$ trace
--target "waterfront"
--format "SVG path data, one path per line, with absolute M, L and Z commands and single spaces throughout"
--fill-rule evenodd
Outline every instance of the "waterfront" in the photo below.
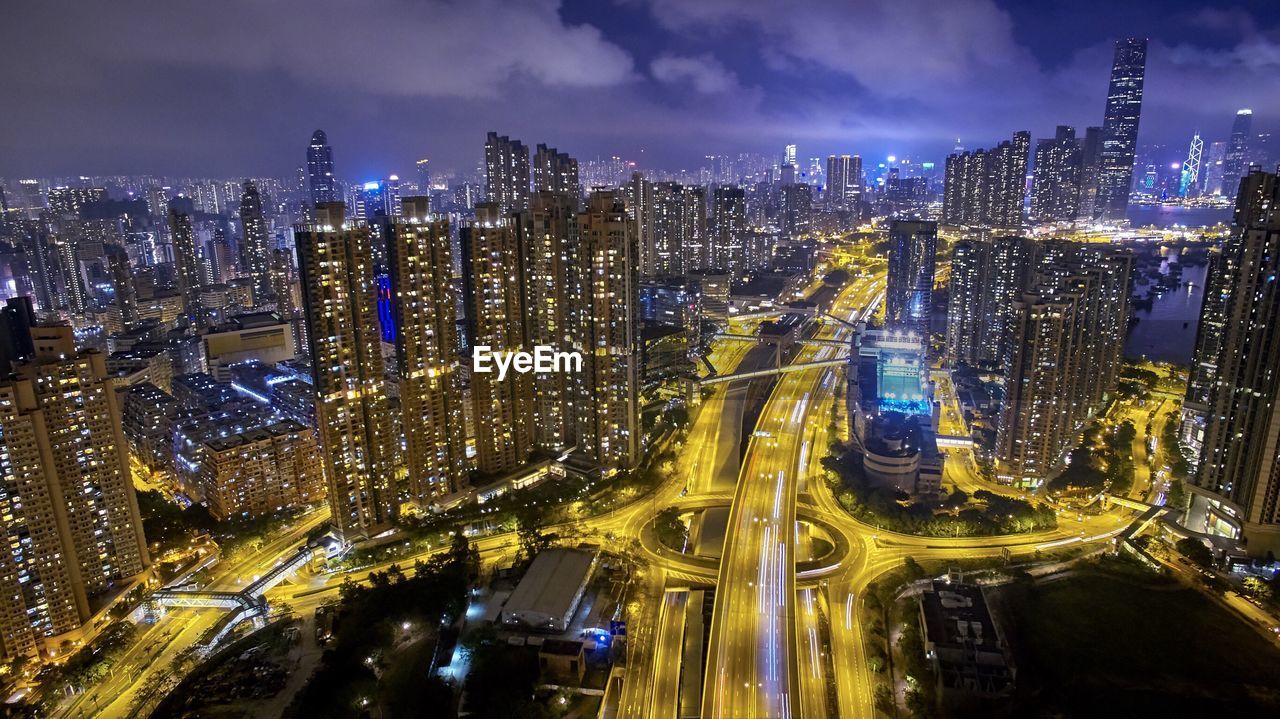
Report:
M 1184 266 L 1182 273 L 1183 284 L 1178 288 L 1153 297 L 1151 310 L 1139 310 L 1134 313 L 1138 321 L 1132 327 L 1125 348 L 1125 357 L 1142 358 L 1189 365 L 1194 348 L 1197 325 L 1204 292 L 1204 283 L 1207 267 L 1203 266 Z
M 1232 217 L 1232 208 L 1189 207 L 1154 205 L 1131 205 L 1128 208 L 1126 215 L 1133 227 L 1142 227 L 1153 226 L 1160 229 L 1167 229 L 1174 226 L 1189 227 L 1208 227 L 1220 223 L 1229 224 Z

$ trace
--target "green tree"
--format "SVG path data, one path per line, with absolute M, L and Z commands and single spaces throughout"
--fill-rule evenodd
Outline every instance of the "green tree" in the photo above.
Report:
M 1175 544 L 1177 551 L 1193 562 L 1204 567 L 1212 567 L 1213 563 L 1212 551 L 1200 540 L 1190 537 L 1178 540 Z

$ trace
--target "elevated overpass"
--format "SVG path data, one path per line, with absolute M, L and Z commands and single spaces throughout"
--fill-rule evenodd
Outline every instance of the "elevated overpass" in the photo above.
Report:
M 794 339 L 794 344 L 809 346 L 820 346 L 842 348 L 848 348 L 851 344 L 845 341 L 825 339 L 802 339 Z M 752 342 L 766 342 L 768 339 L 757 336 L 727 333 L 717 333 L 711 338 L 722 340 Z
M 857 329 L 857 324 L 831 314 L 816 307 L 793 307 L 785 306 L 781 307 L 728 315 L 729 320 L 742 319 L 769 318 L 787 314 L 799 314 L 833 321 L 852 329 Z

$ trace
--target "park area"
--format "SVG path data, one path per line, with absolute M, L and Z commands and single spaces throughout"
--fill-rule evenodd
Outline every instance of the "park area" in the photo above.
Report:
M 1018 666 L 1016 707 L 1031 711 L 1030 716 L 1280 716 L 1280 647 L 1202 593 L 1118 558 L 1089 563 L 1059 578 L 1011 584 L 993 593 Z

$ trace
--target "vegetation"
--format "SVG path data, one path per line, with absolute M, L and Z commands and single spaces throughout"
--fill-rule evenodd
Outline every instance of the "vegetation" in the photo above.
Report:
M 1091 494 L 1105 490 L 1115 495 L 1125 496 L 1132 489 L 1135 475 L 1135 468 L 1132 455 L 1132 446 L 1137 437 L 1137 429 L 1131 421 L 1125 421 L 1110 432 L 1104 432 L 1101 424 L 1094 422 L 1085 429 L 1083 442 L 1070 452 L 1067 467 L 1049 482 L 1049 491 L 1054 494 L 1071 493 L 1084 493 Z
M 1207 568 L 1213 567 L 1213 556 L 1211 551 L 1201 540 L 1190 537 L 1179 539 L 1175 544 L 1175 549 L 1189 560 L 1198 565 Z
M 861 459 L 853 452 L 847 451 L 823 458 L 828 480 L 836 491 L 837 498 L 851 515 L 865 523 L 896 532 L 939 537 L 984 536 L 1030 532 L 1054 528 L 1057 524 L 1056 515 L 1048 506 L 981 490 L 975 491 L 971 499 L 960 491 L 943 500 L 913 500 L 889 487 L 875 487 L 870 483 L 861 467 Z
M 674 507 L 667 507 L 659 512 L 655 517 L 654 524 L 654 530 L 659 540 L 664 546 L 679 551 L 684 551 L 688 538 L 688 528 L 681 519 L 679 510 Z

